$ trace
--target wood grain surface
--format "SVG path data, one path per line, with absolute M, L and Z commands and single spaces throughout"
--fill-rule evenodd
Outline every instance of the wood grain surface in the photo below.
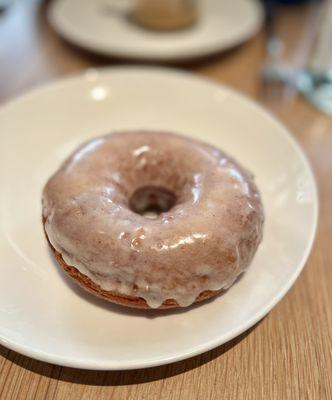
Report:
M 282 101 L 273 101 L 261 87 L 259 72 L 264 56 L 264 33 L 262 32 L 247 43 L 225 54 L 212 57 L 206 60 L 179 66 L 193 72 L 207 76 L 215 81 L 225 83 L 243 92 L 263 104 L 279 117 L 294 134 L 305 150 L 311 162 L 318 182 L 320 197 L 320 218 L 317 235 L 312 253 L 302 274 L 285 298 L 257 325 L 236 339 L 212 351 L 191 359 L 162 367 L 124 372 L 94 372 L 59 367 L 36 361 L 0 347 L 0 399 L 52 399 L 75 400 L 106 399 L 215 400 L 234 399 L 273 400 L 293 399 L 332 400 L 332 394 L 332 194 L 332 118 L 319 113 L 298 96 L 291 92 L 285 95 Z M 66 44 L 50 29 L 45 16 L 47 2 L 41 3 L 37 0 L 18 0 L 11 8 L 0 16 L 0 103 L 5 101 L 55 77 L 59 77 L 93 66 L 102 66 L 119 62 L 91 55 Z M 287 57 L 294 63 L 303 49 L 307 9 L 299 7 L 281 11 L 278 21 L 279 32 L 287 41 Z

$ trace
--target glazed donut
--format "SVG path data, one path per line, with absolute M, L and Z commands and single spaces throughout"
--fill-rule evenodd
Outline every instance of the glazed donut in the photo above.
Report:
M 172 133 L 143 131 L 132 131 L 115 133 L 96 138 L 86 143 L 73 153 L 49 180 L 44 188 L 42 200 L 44 231 L 59 264 L 74 280 L 87 290 L 114 303 L 141 308 L 166 308 L 190 305 L 195 302 L 208 298 L 231 286 L 239 275 L 248 267 L 262 238 L 264 214 L 261 199 L 251 174 L 225 153 L 207 144 Z

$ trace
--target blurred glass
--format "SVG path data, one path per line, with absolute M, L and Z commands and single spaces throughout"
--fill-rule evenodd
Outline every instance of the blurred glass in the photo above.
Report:
M 301 92 L 305 95 L 306 99 L 319 109 L 325 113 L 332 114 L 332 0 L 326 0 L 322 5 L 321 19 L 307 67 L 299 77 L 298 86 Z
M 148 29 L 161 30 L 170 30 L 186 28 L 194 24 L 198 18 L 197 0 L 136 0 L 133 13 L 133 19 L 140 25 Z

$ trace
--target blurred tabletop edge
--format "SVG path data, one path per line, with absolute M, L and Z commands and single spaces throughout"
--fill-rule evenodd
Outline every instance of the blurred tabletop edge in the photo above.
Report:
M 0 346 L 0 399 L 8 400 L 13 399 L 145 399 L 191 399 L 217 400 L 224 399 L 291 399 L 332 400 L 332 245 L 332 214 L 331 210 L 332 190 L 332 118 L 317 112 L 299 96 L 289 96 L 277 104 L 267 99 L 263 93 L 259 79 L 259 71 L 264 59 L 264 31 L 246 43 L 224 54 L 216 55 L 205 60 L 188 63 L 179 66 L 189 71 L 206 76 L 240 90 L 272 111 L 293 133 L 304 149 L 311 163 L 317 180 L 320 197 L 320 219 L 316 238 L 312 253 L 303 272 L 289 293 L 262 321 L 239 337 L 212 351 L 185 361 L 161 367 L 123 372 L 98 372 L 70 369 L 35 361 Z M 19 0 L 7 10 L 0 15 L 0 104 L 36 86 L 71 73 L 78 72 L 90 67 L 118 64 L 117 60 L 110 60 L 78 50 L 62 41 L 51 29 L 45 15 L 49 1 L 27 0 Z M 301 28 L 305 19 L 306 9 L 298 6 L 282 12 L 277 17 L 283 19 L 279 29 L 281 37 L 287 37 L 288 51 L 292 53 L 292 46 L 298 46 Z

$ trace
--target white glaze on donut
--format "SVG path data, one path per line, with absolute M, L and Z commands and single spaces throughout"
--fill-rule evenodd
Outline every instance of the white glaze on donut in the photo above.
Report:
M 191 305 L 200 293 L 206 290 L 217 290 L 231 286 L 240 273 L 248 267 L 262 238 L 263 210 L 260 197 L 251 175 L 233 159 L 212 146 L 174 134 L 141 131 L 117 133 L 97 138 L 85 144 L 70 156 L 48 182 L 43 193 L 43 212 L 46 233 L 51 243 L 68 265 L 75 267 L 103 289 L 119 294 L 142 297 L 153 308 L 159 307 L 167 299 L 175 299 L 180 306 Z M 177 202 L 169 211 L 161 213 L 156 219 L 147 218 L 132 211 L 129 207 L 130 196 L 141 186 L 163 187 L 175 194 Z

